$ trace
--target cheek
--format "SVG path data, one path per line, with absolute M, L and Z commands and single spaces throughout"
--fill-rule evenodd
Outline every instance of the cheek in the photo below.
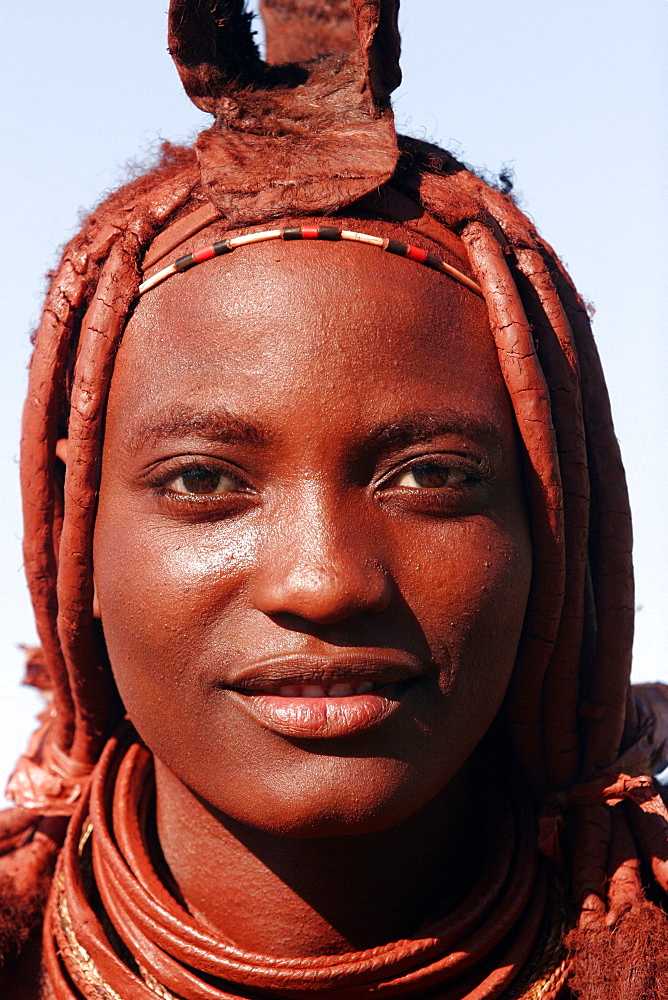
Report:
M 182 699 L 193 686 L 188 666 L 197 663 L 214 645 L 224 654 L 218 627 L 223 617 L 227 624 L 236 615 L 237 599 L 242 592 L 255 558 L 257 536 L 251 525 L 224 532 L 203 528 L 186 530 L 177 523 L 172 528 L 132 513 L 117 518 L 113 502 L 101 505 L 95 532 L 95 581 L 106 642 L 118 687 L 127 708 L 146 711 L 146 703 L 156 710 L 155 689 L 168 686 Z
M 442 787 L 471 755 L 491 725 L 502 706 L 513 670 L 523 625 L 532 572 L 532 553 L 528 530 L 522 515 L 515 523 L 518 527 L 510 531 L 503 525 L 484 519 L 449 526 L 441 545 L 421 550 L 436 553 L 427 558 L 407 560 L 404 565 L 412 568 L 402 576 L 401 590 L 419 621 L 439 673 L 438 686 L 442 698 L 434 698 L 426 714 L 430 721 L 427 753 L 430 758 L 436 783 Z
M 416 535 L 412 541 L 411 552 L 400 561 L 395 574 L 399 588 L 419 621 L 434 656 L 444 663 L 475 660 L 478 665 L 486 663 L 492 672 L 501 662 L 513 664 L 522 627 L 531 578 L 531 545 L 523 516 L 514 520 L 512 531 L 506 524 L 484 517 L 461 522 L 444 523 L 436 539 L 432 530 L 429 540 Z M 449 683 L 447 673 L 443 681 Z

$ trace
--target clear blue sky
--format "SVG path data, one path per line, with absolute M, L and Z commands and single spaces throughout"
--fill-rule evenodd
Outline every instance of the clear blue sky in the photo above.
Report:
M 668 0 L 402 0 L 404 81 L 394 100 L 399 128 L 447 146 L 467 162 L 497 173 L 504 163 L 513 167 L 521 203 L 566 262 L 581 292 L 596 306 L 595 331 L 608 376 L 618 433 L 626 461 L 635 515 L 639 607 L 635 675 L 639 679 L 667 678 L 668 612 L 666 508 L 668 504 L 666 270 L 668 231 L 666 224 Z M 0 191 L 3 233 L 0 300 L 2 321 L 0 457 L 3 484 L 0 539 L 0 654 L 2 658 L 0 717 L 0 778 L 24 743 L 37 702 L 18 686 L 22 663 L 15 644 L 35 640 L 21 568 L 17 446 L 30 332 L 38 317 L 45 272 L 55 264 L 58 246 L 75 230 L 78 216 L 126 176 L 129 162 L 146 160 L 159 137 L 186 142 L 206 120 L 184 96 L 165 48 L 166 0 L 64 0 L 0 0 L 0 121 L 4 145 Z

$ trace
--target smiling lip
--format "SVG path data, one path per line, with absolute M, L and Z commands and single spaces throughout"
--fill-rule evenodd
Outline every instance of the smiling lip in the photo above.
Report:
M 403 697 L 412 686 L 411 681 L 425 673 L 424 664 L 409 655 L 378 650 L 356 655 L 349 654 L 320 657 L 293 655 L 255 663 L 237 672 L 219 685 L 227 690 L 230 696 L 262 726 L 286 737 L 299 738 L 335 738 L 367 730 L 383 722 L 399 710 Z

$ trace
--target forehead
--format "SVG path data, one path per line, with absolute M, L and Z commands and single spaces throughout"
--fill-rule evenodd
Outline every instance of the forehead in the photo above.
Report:
M 118 356 L 110 403 L 112 412 L 121 401 L 125 415 L 190 400 L 259 411 L 278 405 L 282 394 L 328 409 L 360 412 L 365 408 L 406 409 L 417 396 L 434 396 L 461 409 L 482 412 L 492 421 L 509 419 L 509 409 L 483 302 L 447 276 L 365 245 L 274 242 L 241 249 L 176 276 L 143 296 L 129 324 Z

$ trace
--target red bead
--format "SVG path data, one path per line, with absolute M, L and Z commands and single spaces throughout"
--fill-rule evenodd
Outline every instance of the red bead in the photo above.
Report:
M 417 262 L 424 263 L 427 257 L 427 251 L 410 244 L 408 244 L 406 256 L 407 258 Z
M 217 255 L 213 244 L 211 244 L 198 249 L 192 253 L 193 260 L 198 263 L 211 259 Z
M 319 235 L 319 227 L 315 226 L 301 226 L 302 236 L 303 239 L 318 239 Z

